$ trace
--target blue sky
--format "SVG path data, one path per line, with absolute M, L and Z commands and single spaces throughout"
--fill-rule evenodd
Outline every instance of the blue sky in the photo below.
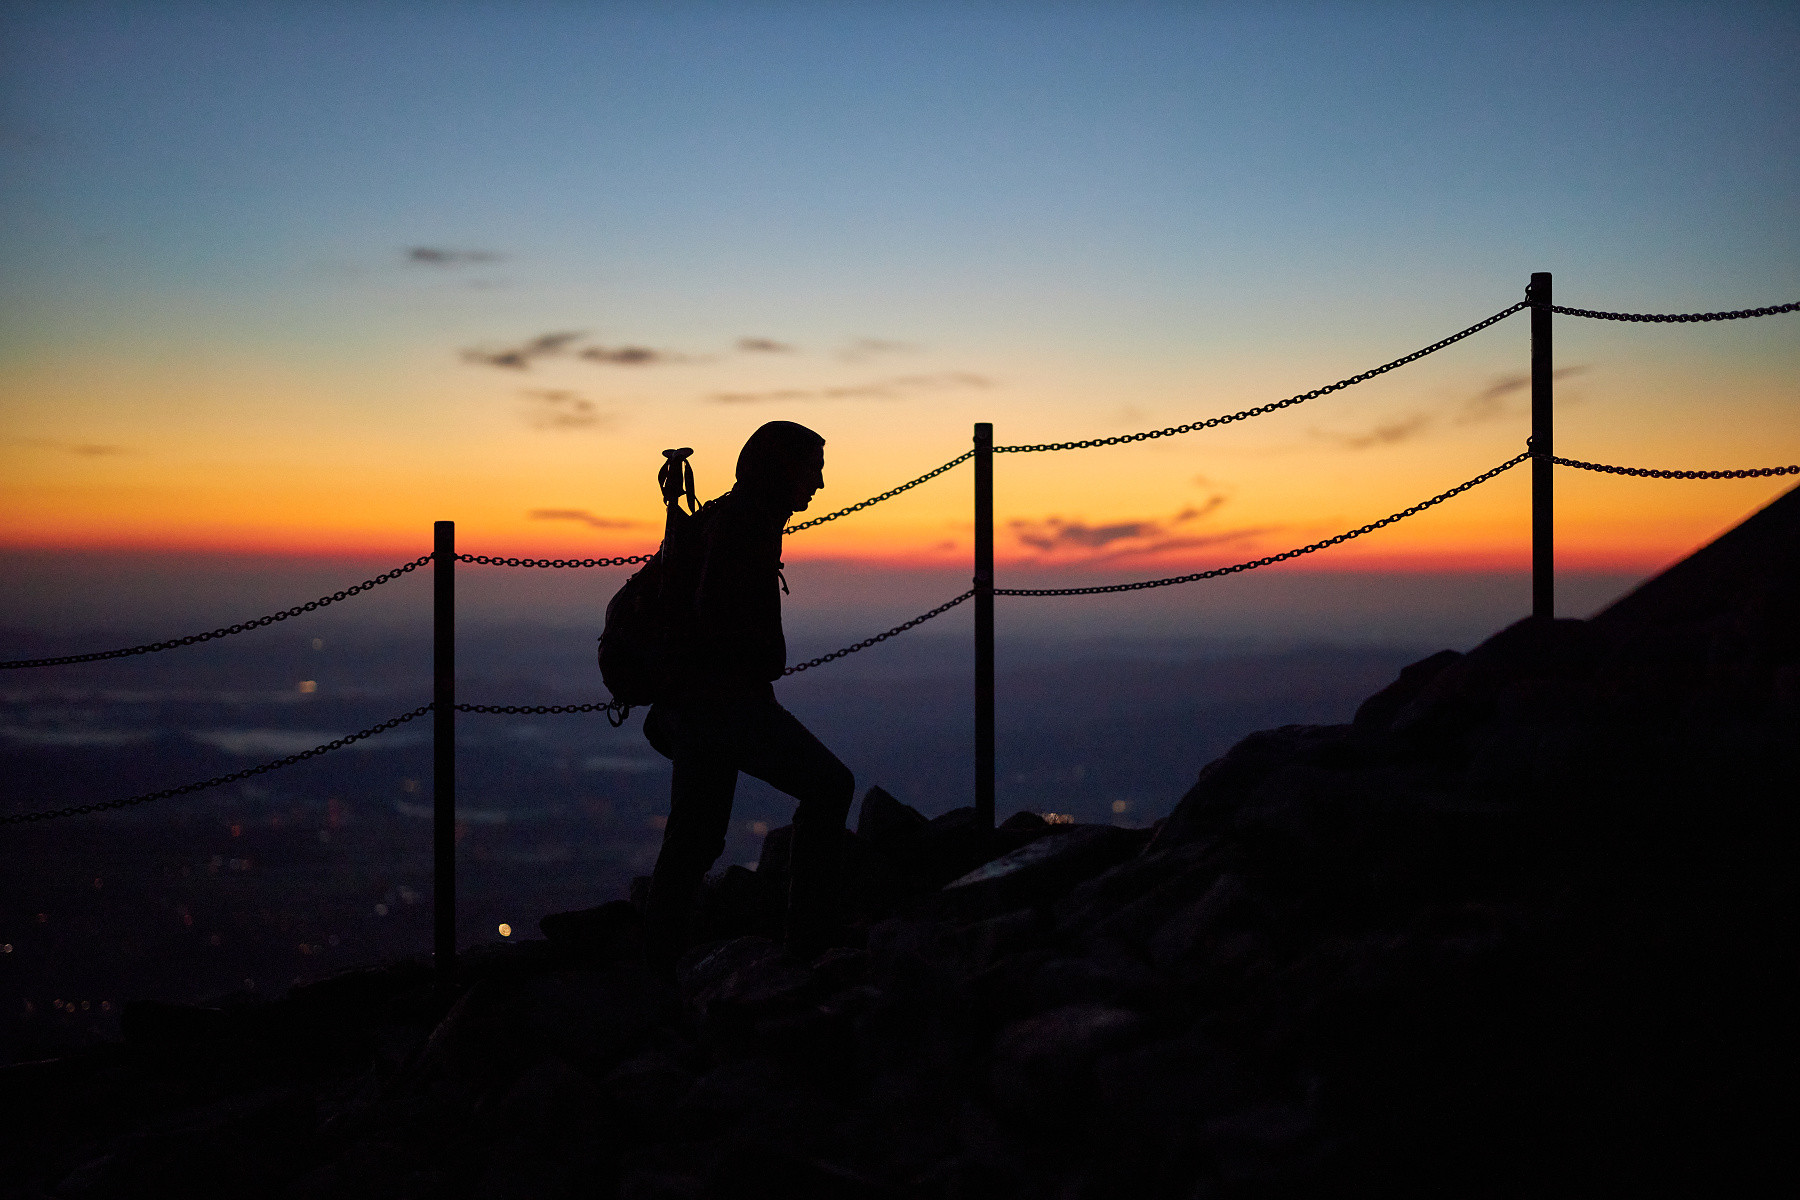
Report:
M 642 298 L 660 322 L 693 324 L 754 307 L 825 325 L 845 310 L 957 328 L 983 306 L 1035 295 L 1039 303 L 986 322 L 978 337 L 1151 339 L 1245 303 L 1259 310 L 1455 294 L 1474 279 L 1483 295 L 1547 263 L 1596 300 L 1700 305 L 1784 296 L 1795 284 L 1799 21 L 1792 6 L 1437 5 L 211 5 L 9 5 L 6 261 L 13 299 L 79 322 L 117 302 L 135 323 L 142 291 L 178 288 L 246 336 L 270 336 L 290 318 L 331 327 L 332 311 L 308 311 L 305 268 L 382 267 L 393 246 L 421 243 L 498 249 L 547 307 L 599 276 Z

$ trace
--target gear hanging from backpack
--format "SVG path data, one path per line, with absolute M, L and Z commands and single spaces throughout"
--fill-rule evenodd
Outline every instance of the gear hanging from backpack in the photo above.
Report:
M 598 647 L 598 663 L 604 683 L 613 697 L 607 713 L 614 727 L 623 723 L 632 708 L 651 704 L 662 698 L 681 671 L 681 651 L 689 639 L 703 546 L 703 530 L 708 508 L 697 503 L 690 448 L 667 449 L 657 478 L 666 511 L 663 541 L 654 555 L 624 583 L 608 603 Z

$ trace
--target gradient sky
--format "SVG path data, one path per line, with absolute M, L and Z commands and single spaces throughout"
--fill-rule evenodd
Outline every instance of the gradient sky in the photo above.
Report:
M 432 519 L 457 519 L 462 548 L 500 553 L 619 554 L 655 544 L 659 450 L 692 444 L 703 496 L 726 488 L 737 444 L 762 420 L 802 420 L 830 441 L 823 511 L 856 501 L 961 453 L 980 419 L 1004 442 L 1103 436 L 1188 421 L 1299 393 L 1416 349 L 1514 302 L 1532 270 L 1554 271 L 1559 303 L 1628 311 L 1706 311 L 1800 300 L 1800 11 L 1791 5 L 353 4 L 187 4 L 0 4 L 0 546 L 413 554 L 426 547 Z M 1374 382 L 1231 429 L 1121 448 L 999 460 L 1000 555 L 1120 578 L 1238 561 L 1363 524 L 1468 478 L 1523 448 L 1527 323 L 1523 313 L 1451 350 Z M 1800 314 L 1715 326 L 1626 326 L 1557 318 L 1561 453 L 1656 468 L 1748 467 L 1800 460 Z M 1684 553 L 1782 491 L 1783 482 L 1664 483 L 1561 474 L 1559 547 L 1570 566 L 1648 571 Z M 1517 566 L 1527 560 L 1527 486 L 1523 468 L 1457 501 L 1316 560 L 1385 570 Z M 882 507 L 792 539 L 787 555 L 916 563 L 967 561 L 970 478 L 965 468 Z

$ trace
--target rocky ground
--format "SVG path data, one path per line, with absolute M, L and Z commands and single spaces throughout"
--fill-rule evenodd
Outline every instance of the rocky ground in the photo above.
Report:
M 561 1197 L 1222 1197 L 1759 1194 L 1786 1135 L 1794 882 L 1787 815 L 1800 773 L 1800 492 L 1794 492 L 1593 620 L 1515 624 L 1464 656 L 1447 651 L 1411 666 L 1343 726 L 1291 726 L 1253 735 L 1212 764 L 1154 832 L 1045 823 L 1024 813 L 987 835 L 964 809 L 930 820 L 876 788 L 864 799 L 851 845 L 855 945 L 796 962 L 773 942 L 786 838 L 771 833 L 758 871 L 731 868 L 714 880 L 674 987 L 637 964 L 632 902 L 545 920 L 546 939 L 464 955 L 455 997 L 434 998 L 426 965 L 410 961 L 297 988 L 286 1000 L 132 1006 L 123 1045 L 3 1072 L 7 1196 Z

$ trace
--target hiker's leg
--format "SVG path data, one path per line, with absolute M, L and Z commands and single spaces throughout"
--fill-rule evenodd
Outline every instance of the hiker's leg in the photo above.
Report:
M 807 728 L 770 698 L 742 711 L 742 719 L 733 723 L 732 751 L 739 768 L 797 799 L 791 857 L 787 936 L 790 948 L 807 955 L 822 949 L 841 907 L 840 882 L 845 823 L 854 793 L 854 775 Z
M 672 966 L 683 949 L 695 899 L 707 871 L 724 851 L 738 771 L 707 744 L 708 722 L 703 714 L 683 712 L 666 722 L 673 759 L 670 810 L 646 905 L 645 936 L 647 955 L 655 965 Z

